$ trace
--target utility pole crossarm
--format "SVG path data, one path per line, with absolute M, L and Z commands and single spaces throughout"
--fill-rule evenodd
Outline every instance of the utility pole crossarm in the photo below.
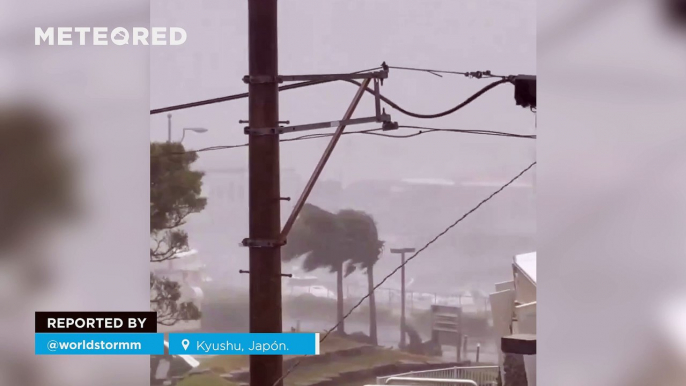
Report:
M 379 122 L 390 122 L 391 117 L 387 114 L 380 114 L 379 116 L 360 118 L 355 118 L 339 121 L 325 122 L 310 124 L 273 128 L 253 128 L 247 127 L 243 130 L 245 134 L 261 135 L 280 134 L 302 131 L 336 127 L 342 124 L 346 126 L 349 125 L 370 123 Z
M 380 80 L 388 78 L 388 70 L 386 69 L 380 71 L 364 73 L 328 74 L 302 75 L 279 75 L 275 76 L 265 75 L 248 75 L 243 78 L 243 82 L 247 84 L 274 83 L 309 81 L 315 82 L 343 80 L 361 80 L 376 79 Z
M 370 82 L 369 78 L 363 81 L 352 101 L 341 122 L 336 131 L 333 135 L 329 143 L 320 160 L 316 166 L 311 176 L 300 197 L 296 203 L 293 210 L 285 224 L 280 236 L 281 241 L 285 242 L 290 231 L 297 217 L 309 196 L 322 171 L 331 155 L 346 126 L 345 121 L 350 119 Z
M 414 248 L 392 248 L 391 247 L 390 252 L 396 254 L 408 253 L 412 253 L 416 251 Z
M 276 125 L 269 127 L 255 127 L 254 124 L 244 128 L 245 135 L 276 135 L 295 132 L 361 124 L 370 123 L 381 123 L 384 131 L 394 130 L 398 128 L 397 122 L 392 122 L 391 117 L 381 106 L 380 84 L 383 84 L 383 79 L 388 78 L 388 70 L 386 67 L 381 71 L 366 73 L 340 74 L 308 75 L 278 76 L 261 75 L 244 77 L 244 82 L 251 85 L 269 84 L 280 83 L 284 81 L 302 81 L 325 82 L 339 80 L 345 80 L 362 79 L 365 85 L 368 85 L 372 79 L 374 83 L 375 115 L 371 117 L 357 118 L 345 117 L 339 121 L 330 121 L 308 124 L 289 126 L 282 126 Z M 366 86 L 364 90 L 370 90 Z

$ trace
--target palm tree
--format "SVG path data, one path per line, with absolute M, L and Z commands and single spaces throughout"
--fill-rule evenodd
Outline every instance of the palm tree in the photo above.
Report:
M 373 291 L 374 287 L 373 268 L 376 263 L 379 259 L 384 247 L 384 242 L 378 239 L 378 230 L 375 222 L 371 215 L 361 211 L 349 210 L 341 210 L 337 215 L 339 220 L 342 224 L 345 232 L 345 239 L 350 242 L 351 248 L 351 263 L 350 267 L 358 266 L 366 271 L 369 295 L 370 328 L 369 335 L 373 344 L 378 345 L 375 295 Z
M 311 204 L 305 204 L 289 235 L 287 243 L 282 250 L 282 259 L 288 262 L 304 255 L 303 270 L 307 272 L 322 268 L 326 268 L 337 275 L 337 320 L 341 321 L 336 330 L 340 333 L 345 334 L 343 319 L 344 304 L 343 299 L 343 278 L 354 271 L 349 264 L 346 268 L 346 263 L 349 259 L 349 243 L 345 243 L 343 239 L 344 230 L 336 215 Z
M 337 274 L 337 319 L 340 323 L 337 332 L 344 333 L 343 317 L 344 313 L 343 290 L 343 279 L 354 272 L 358 267 L 366 271 L 370 293 L 374 286 L 373 275 L 373 266 L 378 260 L 383 248 L 383 242 L 378 239 L 378 233 L 376 225 L 372 217 L 364 212 L 352 210 L 343 210 L 335 214 L 309 204 L 305 204 L 295 224 L 282 253 L 284 261 L 290 261 L 300 256 L 305 256 L 302 267 L 306 271 L 310 271 L 320 268 L 326 268 Z M 374 344 L 377 344 L 376 311 L 374 293 L 369 297 L 370 311 L 370 337 Z

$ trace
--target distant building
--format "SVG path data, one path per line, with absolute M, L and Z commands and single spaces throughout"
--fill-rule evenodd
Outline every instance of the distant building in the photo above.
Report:
M 202 226 L 206 228 L 204 225 L 213 226 L 222 225 L 227 226 L 234 222 L 247 222 L 248 188 L 248 173 L 247 168 L 205 168 L 204 172 L 202 192 L 202 196 L 207 198 L 207 206 L 203 212 L 193 216 L 191 220 L 193 225 Z

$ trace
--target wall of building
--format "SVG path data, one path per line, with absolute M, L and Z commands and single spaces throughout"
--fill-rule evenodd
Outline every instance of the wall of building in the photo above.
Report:
M 515 268 L 515 283 L 517 296 L 516 301 L 521 304 L 531 303 L 536 301 L 536 287 L 525 275 L 520 272 Z

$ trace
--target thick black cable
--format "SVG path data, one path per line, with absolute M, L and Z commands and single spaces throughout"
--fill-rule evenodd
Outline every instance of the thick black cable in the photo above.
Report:
M 414 113 L 404 109 L 381 93 L 379 98 L 393 108 L 409 116 L 422 119 L 431 119 L 445 116 L 454 113 L 472 102 L 488 91 L 495 87 L 505 83 L 511 83 L 510 76 L 498 81 L 491 83 L 455 107 L 444 112 L 433 114 L 424 114 Z M 151 115 L 172 111 L 213 104 L 223 102 L 245 98 L 249 97 L 249 93 L 242 93 L 233 95 L 206 100 L 156 109 L 150 111 Z M 337 80 L 328 80 L 324 81 L 308 81 L 279 87 L 279 91 L 284 91 L 321 84 L 333 82 Z M 359 87 L 362 85 L 359 82 L 352 80 L 343 80 Z M 360 73 L 376 70 L 376 68 L 355 72 Z M 375 94 L 373 90 L 367 87 L 365 91 L 369 92 L 373 95 Z
M 424 119 L 433 119 L 449 115 L 459 110 L 472 102 L 490 90 L 504 83 L 511 83 L 511 79 L 502 79 L 486 86 L 456 106 L 446 111 L 434 114 L 424 114 L 414 113 L 404 109 L 397 104 L 386 97 L 380 94 L 380 99 L 382 100 L 393 108 L 406 115 L 417 118 Z M 345 80 L 345 81 L 356 85 L 359 87 L 362 85 L 358 82 L 353 80 Z M 374 91 L 370 88 L 366 88 L 366 91 L 374 95 Z
M 509 181 L 483 200 L 436 236 L 390 273 L 383 278 L 379 283 L 374 286 L 370 292 L 359 300 L 343 317 L 338 323 L 328 330 L 320 340 L 320 343 L 324 341 L 340 324 L 352 314 L 354 310 L 361 306 L 365 300 L 369 298 L 374 291 L 417 256 L 444 235 L 487 202 L 505 189 L 517 180 L 524 174 L 536 165 L 535 161 Z M 298 360 L 294 365 L 272 385 L 276 386 L 299 366 L 302 360 Z

